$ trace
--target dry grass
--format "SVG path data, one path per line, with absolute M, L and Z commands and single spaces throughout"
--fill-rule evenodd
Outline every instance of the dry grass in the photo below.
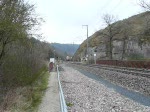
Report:
M 38 107 L 41 102 L 42 98 L 42 97 L 44 93 L 47 88 L 48 82 L 49 73 L 47 72 L 42 72 L 40 76 L 37 81 L 33 82 L 35 83 L 29 86 L 23 87 L 19 87 L 15 89 L 8 91 L 4 98 L 3 97 L 3 101 L 0 106 L 0 112 L 36 112 L 38 111 Z

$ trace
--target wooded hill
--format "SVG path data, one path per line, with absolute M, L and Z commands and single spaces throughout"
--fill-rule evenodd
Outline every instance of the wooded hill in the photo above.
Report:
M 49 59 L 50 54 L 52 54 L 49 44 L 49 43 L 39 41 L 39 40 L 34 38 L 38 38 L 39 36 L 36 32 L 37 28 L 40 24 L 42 22 L 40 17 L 37 16 L 34 9 L 34 6 L 23 0 L 1 0 L 0 3 L 0 110 L 1 112 L 8 111 L 17 111 L 22 112 L 27 111 L 31 111 L 33 112 L 35 107 L 37 107 L 37 106 L 41 100 L 41 97 L 46 86 L 43 84 L 46 83 L 45 73 L 48 71 L 46 62 L 47 63 Z M 43 85 L 40 88 L 39 85 Z
M 57 54 L 60 58 L 64 59 L 68 56 L 73 56 L 77 49 L 78 49 L 79 45 L 80 44 L 64 44 L 56 43 L 52 43 L 49 45 L 53 48 L 53 52 L 55 49 L 56 56 Z
M 89 37 L 89 44 L 88 53 L 89 59 L 93 60 L 93 54 L 96 53 L 97 55 L 97 59 L 101 60 L 102 59 L 108 59 L 127 60 L 132 60 L 149 59 L 150 55 L 150 12 L 145 12 L 131 17 L 130 18 L 118 21 L 111 24 L 112 23 L 107 24 L 107 27 L 94 33 L 93 35 Z M 80 46 L 74 56 L 75 59 L 78 60 L 82 59 L 87 53 L 87 47 L 86 49 L 87 40 L 85 40 Z M 106 16 L 105 21 L 106 19 L 108 23 L 111 18 L 111 17 Z

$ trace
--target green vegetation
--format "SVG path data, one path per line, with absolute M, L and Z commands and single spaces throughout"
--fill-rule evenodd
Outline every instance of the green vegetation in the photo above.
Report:
M 69 102 L 70 103 L 65 104 L 69 107 L 72 107 L 73 105 L 73 104 Z
M 36 112 L 38 111 L 38 107 L 42 100 L 42 96 L 43 96 L 45 91 L 47 88 L 48 82 L 49 72 L 45 70 L 40 72 L 39 73 L 38 81 L 37 79 L 33 84 L 22 89 L 23 90 L 19 93 L 22 95 L 20 100 L 17 102 L 14 103 L 11 108 L 12 108 L 12 112 L 14 111 L 27 112 Z M 22 101 L 21 103 L 20 101 L 21 99 Z
M 128 60 L 145 60 L 144 56 L 142 54 L 138 54 L 134 53 L 135 54 L 130 54 L 132 55 L 128 56 Z
M 52 51 L 49 45 L 49 43 L 39 41 L 38 39 L 40 35 L 36 33 L 37 28 L 38 28 L 42 21 L 42 19 L 35 14 L 34 10 L 34 6 L 23 0 L 1 0 L 0 5 L 0 17 L 1 15 L 0 22 L 0 111 L 10 111 L 13 109 L 20 112 L 25 111 L 33 111 L 38 105 L 40 103 L 43 92 L 46 88 L 48 77 L 47 68 L 45 65 L 49 58 L 52 53 Z

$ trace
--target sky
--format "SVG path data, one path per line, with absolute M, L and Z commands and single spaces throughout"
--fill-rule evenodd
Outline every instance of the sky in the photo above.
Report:
M 90 36 L 95 32 L 106 27 L 102 18 L 103 15 L 106 14 L 114 15 L 118 20 L 121 20 L 142 12 L 142 10 L 140 6 L 139 8 L 138 1 L 140 0 L 29 0 L 29 3 L 34 4 L 35 4 L 36 8 L 35 9 L 36 13 L 43 18 L 45 22 L 41 25 L 41 29 L 39 32 L 43 34 L 44 40 L 49 42 L 52 43 L 56 42 L 57 43 L 61 43 L 80 44 L 87 38 L 86 35 L 86 27 L 82 27 L 82 25 L 88 25 L 89 29 L 89 36 Z

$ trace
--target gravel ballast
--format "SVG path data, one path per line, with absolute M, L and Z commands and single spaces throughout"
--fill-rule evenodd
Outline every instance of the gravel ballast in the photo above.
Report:
M 90 78 L 84 75 L 78 71 L 74 69 L 63 64 L 62 66 L 64 70 L 64 71 L 61 72 L 61 80 L 64 93 L 67 105 L 68 105 L 68 110 L 71 112 L 150 112 L 150 107 L 144 106 L 127 98 L 126 97 L 121 95 L 112 89 L 108 88 L 102 84 L 97 81 Z
M 95 68 L 96 67 L 91 67 L 80 65 L 73 64 L 69 64 L 69 66 L 70 66 L 84 70 L 97 75 L 102 77 L 107 80 L 121 86 L 130 90 L 137 91 L 147 96 L 150 96 L 150 78 L 140 77 L 142 76 L 136 76 L 131 74 L 127 74 L 119 72 L 112 71 L 103 69 Z

